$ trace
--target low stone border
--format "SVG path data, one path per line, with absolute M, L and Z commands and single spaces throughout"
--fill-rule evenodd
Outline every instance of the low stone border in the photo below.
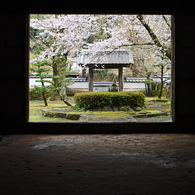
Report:
M 85 121 L 87 120 L 87 116 L 78 114 L 74 114 L 63 112 L 50 111 L 46 109 L 42 109 L 42 115 L 45 117 L 49 117 L 64 118 L 70 120 L 80 120 L 81 118 L 81 121 Z M 162 111 L 162 112 L 155 113 L 147 112 L 142 112 L 144 113 L 140 112 L 132 115 L 127 115 L 126 117 L 132 121 L 130 122 L 136 122 L 138 121 L 134 118 L 151 117 L 166 116 L 170 115 L 170 111 L 166 112 Z
M 82 115 L 76 114 L 72 114 L 68 113 L 68 114 L 64 112 L 53 112 L 46 109 L 42 109 L 42 115 L 45 117 L 50 117 L 65 118 L 71 120 L 79 120 L 81 116 Z
M 148 113 L 142 113 L 134 114 L 133 116 L 134 118 L 149 117 L 165 116 L 166 116 L 170 115 L 170 111 L 166 111 L 168 112 L 164 112 L 152 113 L 146 112 Z

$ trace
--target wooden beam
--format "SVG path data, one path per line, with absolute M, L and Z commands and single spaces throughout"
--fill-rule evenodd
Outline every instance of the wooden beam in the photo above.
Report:
M 93 92 L 93 67 L 90 67 L 89 70 L 89 92 Z
M 123 66 L 119 67 L 119 74 L 118 72 L 119 76 L 119 91 L 123 91 L 123 67 L 121 67 Z

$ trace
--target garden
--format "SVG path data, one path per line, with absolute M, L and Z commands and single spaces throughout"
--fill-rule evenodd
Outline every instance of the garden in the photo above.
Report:
M 171 80 L 171 15 L 91 15 L 85 14 L 81 15 L 67 14 L 30 14 L 30 32 L 29 36 L 30 44 L 29 57 L 30 61 L 29 66 L 29 71 L 30 81 L 34 79 L 35 83 L 29 86 L 29 121 L 50 122 L 148 122 L 170 122 L 171 98 L 170 86 Z M 75 81 L 72 77 L 84 79 L 89 84 L 89 88 L 83 92 L 69 90 Z M 107 90 L 93 92 L 93 82 L 109 82 L 113 81 L 113 86 Z M 142 86 L 142 92 L 135 87 L 134 83 L 130 84 L 128 89 L 123 88 L 123 83 L 130 78 L 138 78 L 145 79 L 144 83 L 139 83 L 135 86 Z M 117 87 L 117 81 L 119 84 L 119 90 Z M 112 70 L 117 68 L 118 72 Z
M 77 93 L 73 96 L 68 97 L 68 101 L 72 104 L 72 106 L 68 106 L 64 104 L 61 100 L 49 101 L 46 108 L 42 100 L 30 100 L 30 107 L 29 122 L 35 122 L 37 121 L 42 122 L 170 122 L 170 112 L 171 102 L 166 98 L 159 99 L 156 97 L 148 97 L 141 93 L 119 92 L 115 93 L 111 92 L 104 92 L 100 93 L 92 92 L 85 93 Z

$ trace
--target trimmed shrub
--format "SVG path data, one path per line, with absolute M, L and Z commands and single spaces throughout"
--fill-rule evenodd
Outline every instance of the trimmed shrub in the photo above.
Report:
M 103 108 L 107 106 L 114 108 L 114 107 L 129 106 L 134 108 L 135 107 L 142 107 L 144 106 L 145 96 L 143 93 L 137 92 L 89 92 L 85 93 L 76 93 L 74 97 L 74 98 L 76 105 L 77 108 L 83 108 L 87 110 L 89 110 L 97 108 Z

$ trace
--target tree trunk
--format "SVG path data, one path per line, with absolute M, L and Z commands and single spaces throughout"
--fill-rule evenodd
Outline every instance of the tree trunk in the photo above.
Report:
M 137 15 L 137 17 L 143 26 L 145 27 L 149 34 L 152 39 L 157 47 L 162 48 L 160 51 L 163 53 L 166 52 L 165 56 L 166 55 L 171 61 L 171 49 L 170 47 L 168 48 L 162 45 L 156 35 L 150 27 L 145 21 L 142 15 Z
M 48 106 L 47 101 L 44 90 L 42 93 L 42 96 L 45 104 L 45 106 Z M 41 82 L 43 87 L 45 87 L 44 84 L 44 82 Z
M 59 93 L 58 93 L 61 99 L 66 105 L 71 106 L 73 106 L 67 101 L 66 101 L 64 97 Z
M 151 95 L 150 86 L 149 82 L 147 85 L 148 89 L 148 95 Z
M 161 69 L 161 81 L 160 92 L 158 98 L 161 98 L 163 91 L 163 87 L 164 83 L 163 78 L 163 74 L 164 68 L 162 64 Z
M 46 107 L 47 105 L 48 107 L 47 101 L 45 96 L 45 92 L 42 92 L 43 99 Z
M 60 88 L 62 84 L 59 83 L 59 80 L 61 79 L 57 78 L 53 78 L 54 83 L 54 87 L 57 88 L 59 88 L 56 90 L 61 99 L 66 105 L 71 106 L 72 106 L 67 100 L 66 102 L 65 95 L 61 94 L 61 91 L 59 89 Z M 60 70 L 57 69 L 59 68 L 57 63 L 54 61 L 53 62 L 53 67 L 52 65 L 53 69 L 53 76 L 61 76 L 60 74 Z M 68 51 L 65 55 L 64 53 L 65 58 L 65 62 L 67 62 L 67 59 Z M 64 90 L 66 90 L 65 88 Z M 53 58 L 54 60 L 54 57 Z
M 53 61 L 53 66 L 52 64 L 53 72 L 53 76 L 55 76 L 53 77 L 58 76 L 58 72 L 57 67 L 58 69 L 56 62 Z M 58 86 L 58 79 L 56 78 L 53 78 L 54 86 L 56 89 Z

